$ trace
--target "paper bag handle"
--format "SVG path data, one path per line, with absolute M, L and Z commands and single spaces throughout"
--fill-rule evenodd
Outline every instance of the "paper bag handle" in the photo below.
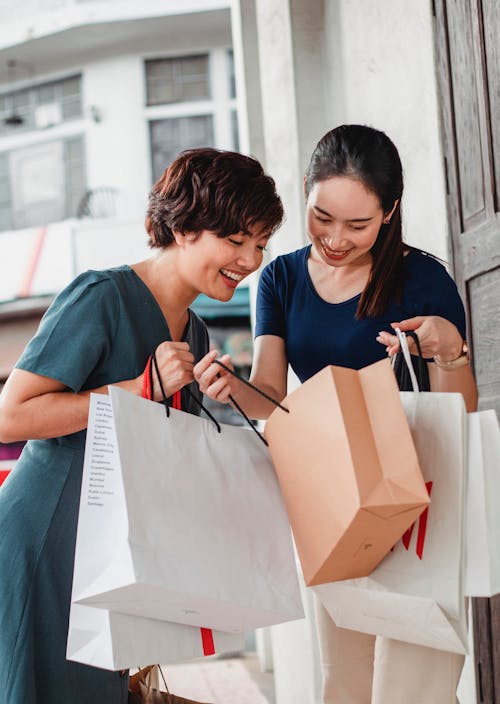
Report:
M 164 404 L 167 417 L 170 417 L 170 405 L 164 389 L 156 357 L 156 353 L 154 351 L 149 358 L 145 370 L 145 382 L 148 381 L 143 386 L 143 395 L 150 400 L 152 400 L 153 394 L 153 365 L 156 372 Z M 221 432 L 221 426 L 215 418 L 203 404 L 191 391 L 187 386 L 186 391 L 193 401 L 195 401 L 214 423 L 219 433 Z
M 154 366 L 158 379 L 166 411 L 167 418 L 170 416 L 169 405 L 163 385 L 156 358 L 156 354 L 154 352 L 149 358 L 145 370 L 145 374 L 143 388 L 143 396 L 150 399 L 152 398 L 153 388 L 153 376 L 152 367 Z M 267 446 L 268 444 L 263 435 L 255 427 L 251 421 L 232 396 L 230 394 L 229 398 L 237 410 L 243 417 L 251 428 L 258 436 L 261 441 Z M 185 387 L 188 394 L 201 408 L 215 424 L 218 432 L 221 433 L 221 426 L 215 418 L 190 390 L 188 387 Z M 251 386 L 261 393 L 265 393 L 259 390 L 220 362 L 217 362 L 222 366 L 243 382 Z M 180 401 L 176 405 L 176 395 L 181 393 L 177 391 L 173 398 L 173 406 L 181 410 Z M 277 402 L 269 397 L 275 404 Z M 286 410 L 283 406 L 283 410 Z
M 220 366 L 226 371 L 250 388 L 274 404 L 274 405 L 287 413 L 291 412 L 284 406 L 252 383 L 242 377 L 229 367 L 227 366 L 219 360 L 215 359 L 214 362 Z M 237 405 L 233 398 L 230 399 Z
M 164 403 L 167 417 L 170 417 L 169 403 L 163 385 L 156 358 L 156 353 L 154 352 L 149 358 L 145 370 L 145 374 L 143 388 L 143 396 L 152 400 L 153 388 L 153 364 L 155 369 Z M 229 367 L 219 360 L 213 361 L 236 378 L 288 414 L 289 410 L 284 406 L 266 393 L 242 377 Z M 229 399 L 232 404 L 245 420 L 250 427 L 258 436 L 261 441 L 267 446 L 268 444 L 264 437 L 254 425 L 250 419 L 236 401 L 232 395 L 229 395 Z M 185 387 L 186 391 L 189 395 L 211 419 L 216 426 L 219 433 L 221 432 L 221 426 L 215 418 L 189 389 Z
M 422 353 L 418 336 L 414 331 L 409 331 L 405 334 L 400 329 L 396 327 L 395 330 L 398 339 L 405 363 L 406 363 L 414 392 L 419 392 L 420 390 L 419 386 L 413 365 L 407 341 L 407 335 L 411 336 L 414 340 L 420 357 L 422 357 Z

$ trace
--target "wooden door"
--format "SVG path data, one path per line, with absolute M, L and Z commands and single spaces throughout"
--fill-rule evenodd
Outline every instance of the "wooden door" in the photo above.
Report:
M 468 334 L 475 376 L 479 386 L 479 408 L 494 408 L 500 416 L 500 56 L 500 0 L 434 0 L 436 58 L 439 84 L 442 131 L 454 273 L 466 305 L 468 317 Z M 494 704 L 500 701 L 500 596 L 492 599 L 473 599 L 477 693 L 480 704 Z

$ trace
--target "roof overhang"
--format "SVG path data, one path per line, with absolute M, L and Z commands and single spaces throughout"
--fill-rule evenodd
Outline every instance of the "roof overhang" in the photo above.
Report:
M 30 77 L 18 76 L 20 84 L 54 72 L 60 72 L 61 66 L 74 67 L 97 59 L 124 54 L 161 52 L 167 53 L 190 50 L 199 51 L 212 46 L 231 45 L 231 21 L 230 2 L 214 2 L 194 2 L 178 3 L 177 12 L 161 12 L 159 3 L 149 3 L 150 11 L 140 9 L 141 3 L 134 3 L 134 12 L 121 12 L 118 3 L 89 3 L 84 13 L 85 4 L 71 7 L 80 11 L 77 15 L 66 10 L 60 11 L 62 18 L 55 13 L 45 13 L 50 16 L 44 21 L 8 23 L 0 30 L 0 84 L 8 83 L 7 60 L 12 59 L 32 65 L 34 75 Z M 115 6 L 113 15 L 108 12 L 96 12 L 96 5 Z

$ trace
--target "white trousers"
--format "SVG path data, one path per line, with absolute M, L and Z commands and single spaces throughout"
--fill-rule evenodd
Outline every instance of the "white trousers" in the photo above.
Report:
M 381 637 L 377 637 L 337 627 L 325 609 L 315 597 L 315 608 L 323 676 L 323 704 L 457 704 L 456 692 L 464 660 L 463 655 L 438 650 Z

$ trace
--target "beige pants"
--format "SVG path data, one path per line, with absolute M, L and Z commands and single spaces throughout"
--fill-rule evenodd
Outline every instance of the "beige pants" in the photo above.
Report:
M 380 637 L 373 636 L 337 627 L 324 607 L 315 598 L 315 606 L 323 676 L 324 704 L 457 704 L 456 691 L 465 656 Z

